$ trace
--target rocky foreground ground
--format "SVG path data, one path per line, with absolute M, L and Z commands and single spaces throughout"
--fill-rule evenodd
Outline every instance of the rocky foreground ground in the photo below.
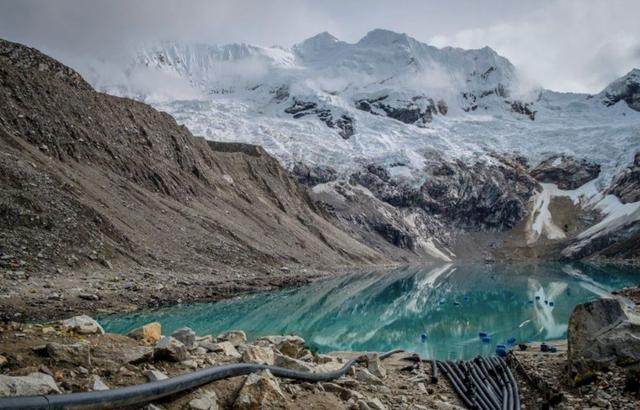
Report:
M 0 377 L 0 396 L 61 393 L 109 389 L 161 379 L 211 366 L 242 362 L 263 363 L 301 371 L 324 372 L 339 369 L 346 361 L 360 354 L 353 352 L 338 352 L 327 355 L 310 352 L 302 338 L 295 336 L 268 336 L 249 343 L 243 331 L 228 332 L 218 336 L 196 334 L 188 328 L 179 329 L 170 336 L 161 336 L 161 326 L 157 323 L 148 324 L 126 335 L 104 334 L 100 326 L 88 316 L 80 316 L 50 325 L 8 324 L 3 327 L 0 342 L 2 373 Z M 147 409 L 215 409 L 222 408 L 245 409 L 271 408 L 292 409 L 375 409 L 398 408 L 425 409 L 457 409 L 461 405 L 446 380 L 441 379 L 437 384 L 430 384 L 431 368 L 427 363 L 416 363 L 412 353 L 397 353 L 381 362 L 377 354 L 369 354 L 365 362 L 358 365 L 345 376 L 332 382 L 318 383 L 302 383 L 274 377 L 267 371 L 211 383 L 195 390 L 147 405 Z
M 276 378 L 267 371 L 220 381 L 146 405 L 146 409 L 360 409 L 455 409 L 463 406 L 443 374 L 433 382 L 431 365 L 410 352 L 395 353 L 382 361 L 377 353 L 339 352 L 320 354 L 309 349 L 302 338 L 295 336 L 269 336 L 250 342 L 242 331 L 232 331 L 217 335 L 197 335 L 188 327 L 163 336 L 160 323 L 150 323 L 125 335 L 105 334 L 101 326 L 87 315 L 48 324 L 30 324 L 7 322 L 0 328 L 0 396 L 63 393 L 110 389 L 162 379 L 208 367 L 232 363 L 260 363 L 309 372 L 325 372 L 339 369 L 350 359 L 361 355 L 366 357 L 344 376 L 330 382 L 312 383 Z M 540 344 L 523 345 L 509 352 L 507 360 L 517 378 L 524 408 L 533 409 L 551 408 L 564 409 L 640 409 L 640 357 L 637 309 L 619 308 L 617 299 L 603 302 L 589 302 L 576 308 L 570 321 L 568 342 L 551 343 L 558 351 L 542 353 Z M 621 293 L 636 303 L 640 300 L 639 289 L 628 289 Z

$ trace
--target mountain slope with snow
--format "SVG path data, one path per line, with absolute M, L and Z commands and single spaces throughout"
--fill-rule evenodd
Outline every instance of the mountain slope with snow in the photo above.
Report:
M 403 34 L 380 29 L 371 31 L 356 43 L 348 43 L 324 32 L 288 48 L 237 44 L 223 46 L 166 42 L 141 47 L 128 66 L 117 75 L 104 76 L 97 70 L 86 73 L 91 83 L 103 91 L 142 100 L 172 114 L 179 123 L 210 140 L 243 142 L 261 145 L 295 173 L 310 186 L 318 185 L 313 194 L 332 212 L 340 226 L 369 242 L 374 234 L 395 245 L 418 253 L 452 255 L 455 230 L 509 230 L 531 214 L 528 239 L 552 232 L 546 239 L 572 241 L 574 236 L 559 232 L 547 207 L 562 196 L 550 185 L 538 185 L 528 168 L 540 164 L 555 167 L 548 160 L 559 155 L 570 164 L 586 164 L 598 172 L 587 173 L 590 186 L 583 204 L 606 215 L 611 206 L 596 206 L 614 180 L 633 162 L 635 153 L 640 150 L 640 71 L 634 70 L 595 95 L 548 91 L 521 76 L 517 68 L 489 47 L 473 50 L 432 47 Z
M 640 114 L 623 102 L 616 104 L 604 94 L 597 96 L 546 91 L 521 78 L 513 64 L 488 47 L 476 50 L 431 47 L 406 35 L 375 29 L 355 44 L 343 42 L 327 33 L 321 33 L 288 49 L 240 44 L 221 46 L 162 43 L 142 48 L 122 76 L 106 78 L 94 72 L 88 75 L 91 82 L 104 91 L 147 101 L 173 115 L 195 133 L 214 140 L 259 143 L 289 166 L 297 161 L 330 166 L 346 172 L 366 162 L 407 165 L 409 174 L 418 176 L 423 165 L 421 158 L 425 151 L 437 151 L 451 158 L 478 158 L 489 152 L 519 152 L 535 163 L 556 152 L 594 159 L 603 165 L 603 181 L 608 179 L 634 159 L 627 146 L 640 146 Z M 607 140 L 608 147 L 602 148 L 602 140 Z

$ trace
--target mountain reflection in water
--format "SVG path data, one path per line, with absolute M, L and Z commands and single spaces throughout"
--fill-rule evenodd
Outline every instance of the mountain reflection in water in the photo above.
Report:
M 521 341 L 558 339 L 566 336 L 568 318 L 575 305 L 590 299 L 606 296 L 611 290 L 640 283 L 640 270 L 636 268 L 605 267 L 588 264 L 541 263 L 520 265 L 504 264 L 453 264 L 422 266 L 341 276 L 320 281 L 301 288 L 247 295 L 215 303 L 189 305 L 103 318 L 101 322 L 107 331 L 122 333 L 151 321 L 161 321 L 165 335 L 182 326 L 189 326 L 199 334 L 214 334 L 233 329 L 244 329 L 250 339 L 269 334 L 296 334 L 305 338 L 309 344 L 324 352 L 337 350 L 380 351 L 401 348 L 417 352 L 428 358 L 451 359 L 469 358 L 479 354 L 492 354 L 497 343 L 502 343 L 511 335 Z M 491 343 L 482 344 L 478 336 L 478 331 L 487 331 L 492 337 Z

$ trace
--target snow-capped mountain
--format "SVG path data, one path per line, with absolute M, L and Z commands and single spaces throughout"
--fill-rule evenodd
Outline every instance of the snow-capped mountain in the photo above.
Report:
M 486 152 L 519 152 L 536 162 L 555 152 L 590 158 L 602 164 L 604 177 L 609 178 L 634 159 L 626 147 L 640 144 L 638 132 L 640 115 L 626 104 L 619 104 L 605 92 L 595 97 L 547 91 L 521 77 L 510 62 L 488 47 L 476 50 L 431 47 L 406 35 L 384 30 L 373 30 L 355 44 L 343 42 L 328 33 L 321 33 L 288 49 L 240 44 L 221 46 L 165 42 L 141 48 L 126 71 L 115 80 L 89 72 L 89 80 L 101 90 L 147 101 L 172 114 L 195 133 L 210 139 L 260 144 L 290 167 L 296 161 L 331 166 L 339 170 L 351 170 L 363 163 L 404 164 L 399 173 L 411 174 L 423 167 L 423 151 L 436 151 L 452 158 L 476 158 Z M 605 138 L 610 146 L 606 150 L 600 149 Z
M 550 207 L 554 197 L 566 197 L 593 210 L 612 188 L 612 181 L 627 170 L 640 148 L 640 71 L 634 70 L 595 95 L 556 92 L 545 89 L 521 75 L 516 67 L 489 47 L 473 50 L 432 47 L 403 34 L 380 29 L 371 31 L 356 43 L 348 43 L 324 32 L 288 48 L 237 44 L 223 46 L 166 42 L 141 47 L 124 70 L 116 76 L 103 76 L 99 70 L 85 72 L 90 82 L 103 91 L 143 100 L 169 113 L 194 133 L 212 140 L 245 142 L 263 146 L 311 187 L 314 199 L 329 207 L 343 229 L 362 237 L 374 233 L 395 246 L 445 259 L 454 257 L 453 230 L 509 230 L 525 222 L 526 247 L 540 238 L 568 241 L 573 236 L 552 223 Z M 578 253 L 590 245 L 582 239 Z M 635 204 L 626 210 L 637 212 Z

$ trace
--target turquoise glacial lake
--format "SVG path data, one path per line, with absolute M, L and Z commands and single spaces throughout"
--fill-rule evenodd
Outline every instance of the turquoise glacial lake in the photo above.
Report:
M 123 333 L 148 322 L 159 321 L 165 335 L 182 326 L 189 326 L 199 334 L 218 334 L 226 330 L 243 329 L 250 339 L 273 334 L 298 334 L 320 352 L 341 350 L 358 351 L 384 351 L 400 348 L 420 353 L 424 358 L 463 359 L 495 353 L 495 345 L 513 336 L 519 341 L 558 340 L 566 337 L 568 320 L 575 305 L 591 299 L 608 296 L 613 290 L 640 283 L 640 268 L 602 266 L 583 263 L 542 263 L 538 264 L 450 264 L 413 267 L 328 278 L 300 288 L 244 295 L 220 302 L 177 306 L 101 318 L 100 322 L 108 332 Z M 478 335 L 482 330 L 491 336 L 491 342 L 482 342 Z

